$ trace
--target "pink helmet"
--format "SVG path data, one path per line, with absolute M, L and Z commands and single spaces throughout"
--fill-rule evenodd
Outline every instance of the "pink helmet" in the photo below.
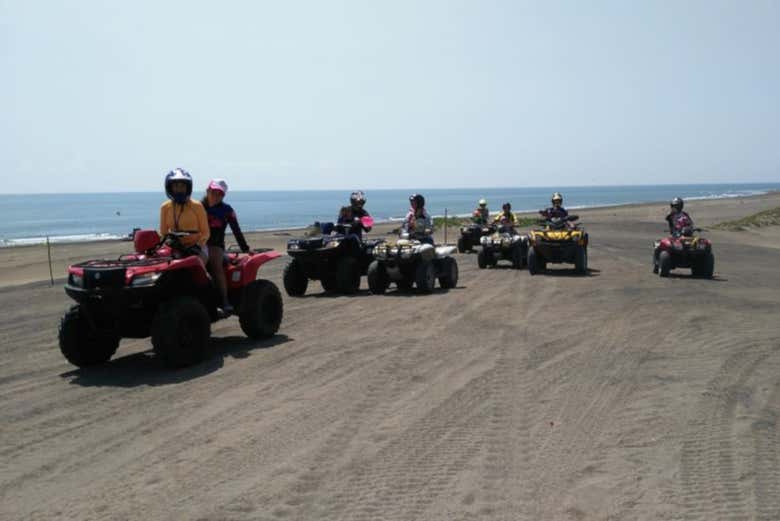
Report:
M 211 190 L 221 191 L 225 196 L 228 190 L 228 185 L 224 179 L 212 179 L 208 185 L 208 189 Z

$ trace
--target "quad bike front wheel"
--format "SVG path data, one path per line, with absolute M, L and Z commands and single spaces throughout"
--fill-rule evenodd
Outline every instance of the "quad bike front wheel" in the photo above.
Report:
M 512 250 L 512 254 L 511 258 L 512 262 L 512 269 L 522 269 L 525 259 L 524 251 L 521 245 L 516 245 Z
M 421 261 L 416 268 L 416 275 L 415 280 L 417 289 L 422 293 L 430 293 L 433 291 L 435 283 L 435 271 L 433 262 L 429 261 Z
M 442 274 L 438 279 L 441 288 L 446 289 L 456 288 L 459 274 L 458 266 L 456 260 L 450 257 L 442 259 Z
M 380 295 L 385 293 L 389 284 L 389 278 L 385 267 L 375 260 L 369 265 L 367 272 L 367 279 L 369 290 L 372 294 Z
M 289 296 L 301 296 L 305 294 L 308 284 L 308 278 L 300 262 L 296 259 L 292 259 L 284 268 L 283 278 L 283 282 L 285 290 Z
M 587 252 L 586 247 L 578 246 L 575 255 L 574 263 L 575 265 L 575 273 L 584 275 L 587 274 L 588 269 L 587 256 Z
M 660 277 L 668 277 L 672 268 L 672 261 L 671 254 L 667 251 L 661 251 L 658 256 L 658 273 Z
M 478 267 L 481 269 L 484 269 L 488 267 L 489 263 L 487 257 L 487 253 L 486 251 L 487 249 L 483 247 L 478 253 L 477 258 Z
M 205 356 L 210 334 L 210 317 L 205 307 L 195 297 L 184 296 L 174 298 L 160 304 L 152 322 L 151 331 L 152 343 L 155 353 L 162 358 L 164 365 L 171 368 L 185 367 L 200 362 Z
M 529 274 L 534 275 L 540 271 L 539 260 L 535 250 L 532 246 L 528 251 L 527 258 L 527 265 L 529 272 Z
M 714 270 L 714 256 L 711 252 L 701 258 L 697 260 L 693 265 L 691 269 L 693 277 L 706 278 L 712 278 Z
M 107 362 L 117 350 L 120 340 L 118 336 L 109 333 L 93 330 L 79 306 L 73 306 L 61 319 L 59 331 L 59 344 L 61 352 L 70 363 L 79 367 L 86 367 L 101 364 Z
M 251 339 L 262 339 L 269 338 L 276 334 L 280 326 L 283 315 L 283 303 L 280 292 L 275 284 L 267 280 L 255 280 L 244 288 L 239 316 L 239 321 L 242 331 Z
M 341 294 L 350 295 L 354 294 L 359 290 L 361 276 L 357 260 L 351 257 L 345 257 L 339 260 L 337 267 L 336 281 L 338 290 Z
M 467 249 L 465 245 L 465 242 L 463 237 L 462 237 L 458 239 L 457 244 L 457 248 L 459 253 L 465 253 Z

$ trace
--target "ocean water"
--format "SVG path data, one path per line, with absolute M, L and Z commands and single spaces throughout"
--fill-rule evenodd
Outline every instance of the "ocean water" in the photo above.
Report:
M 0 195 L 3 218 L 0 222 L 0 247 L 46 242 L 47 235 L 53 243 L 120 238 L 127 235 L 135 227 L 156 229 L 159 221 L 159 207 L 165 195 L 157 192 L 142 193 L 125 193 Z M 568 208 L 581 208 L 662 201 L 678 196 L 688 199 L 725 198 L 759 194 L 780 189 L 780 183 L 732 184 L 529 188 L 433 189 L 419 190 L 426 198 L 426 206 L 433 215 L 443 215 L 446 209 L 449 215 L 464 215 L 471 212 L 480 198 L 487 198 L 491 211 L 499 211 L 503 202 L 510 201 L 515 211 L 533 211 L 547 206 L 552 192 L 559 191 L 564 195 L 564 205 Z M 349 191 L 234 191 L 225 200 L 236 209 L 243 231 L 268 230 L 303 227 L 315 221 L 335 220 L 339 207 L 348 203 Z M 377 221 L 389 221 L 403 218 L 408 208 L 408 196 L 414 189 L 397 190 L 368 190 L 366 208 Z

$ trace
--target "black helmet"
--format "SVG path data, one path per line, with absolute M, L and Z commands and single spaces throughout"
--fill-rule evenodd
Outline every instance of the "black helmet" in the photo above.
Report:
M 502 210 L 509 211 L 511 211 L 511 203 L 507 202 L 505 202 L 502 206 Z
M 681 212 L 684 206 L 684 202 L 683 199 L 679 197 L 675 197 L 670 203 L 670 207 L 675 209 Z
M 409 198 L 410 204 L 416 208 L 424 208 L 425 204 L 425 197 L 420 194 L 412 194 Z
M 350 198 L 350 202 L 353 207 L 361 207 L 365 204 L 366 200 L 365 194 L 361 191 L 356 191 L 351 194 Z
M 193 187 L 192 177 L 187 171 L 181 168 L 176 168 L 168 173 L 165 178 L 165 191 L 168 198 L 177 202 L 182 202 L 184 201 L 179 201 L 173 193 L 171 187 L 174 182 L 184 182 L 186 185 L 186 197 L 191 196 Z

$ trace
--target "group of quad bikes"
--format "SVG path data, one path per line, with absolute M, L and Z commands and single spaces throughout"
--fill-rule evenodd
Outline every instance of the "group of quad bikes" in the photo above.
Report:
M 121 338 L 150 338 L 154 351 L 167 367 L 184 367 L 204 360 L 213 323 L 226 317 L 221 311 L 221 297 L 202 261 L 181 245 L 181 238 L 192 232 L 169 233 L 161 239 L 155 230 L 137 230 L 134 235 L 134 252 L 112 260 L 91 260 L 69 266 L 65 292 L 77 303 L 62 317 L 58 336 L 61 353 L 73 364 L 81 368 L 106 362 L 115 354 Z M 431 230 L 425 230 L 421 220 L 416 228 L 421 234 L 402 232 L 396 240 L 361 239 L 346 225 L 334 230 L 324 224 L 315 235 L 288 241 L 289 261 L 284 269 L 283 283 L 288 296 L 304 296 L 310 280 L 319 280 L 326 293 L 356 294 L 365 274 L 371 294 L 384 294 L 393 282 L 400 291 L 432 292 L 437 280 L 443 290 L 458 286 L 458 264 L 452 256 L 457 247 L 430 244 Z M 500 260 L 508 260 L 516 270 L 526 267 L 531 275 L 544 271 L 549 263 L 573 263 L 575 272 L 586 275 L 588 236 L 573 215 L 563 219 L 547 219 L 525 236 L 508 226 L 470 226 L 462 229 L 457 248 L 462 253 L 480 245 L 477 261 L 480 268 L 495 267 Z M 270 249 L 256 249 L 244 254 L 231 246 L 223 262 L 228 288 L 228 299 L 233 306 L 243 332 L 251 339 L 268 339 L 278 332 L 283 316 L 283 300 L 275 283 L 258 277 L 260 266 L 282 255 Z M 665 277 L 675 268 L 690 268 L 693 276 L 711 279 L 715 267 L 711 242 L 697 235 L 699 228 L 688 228 L 653 243 L 653 272 Z M 362 226 L 370 227 L 374 222 L 366 216 Z
M 514 269 L 527 268 L 530 274 L 534 275 L 547 269 L 548 263 L 564 263 L 573 264 L 576 273 L 584 275 L 588 273 L 587 258 L 588 235 L 577 222 L 579 216 L 571 215 L 565 218 L 557 218 L 541 219 L 538 224 L 543 225 L 532 230 L 526 235 L 522 235 L 511 225 L 497 223 L 485 225 L 474 223 L 461 228 L 461 236 L 458 241 L 458 249 L 461 253 L 473 251 L 475 246 L 480 246 L 477 256 L 477 262 L 480 269 L 497 266 L 500 260 L 509 261 Z

